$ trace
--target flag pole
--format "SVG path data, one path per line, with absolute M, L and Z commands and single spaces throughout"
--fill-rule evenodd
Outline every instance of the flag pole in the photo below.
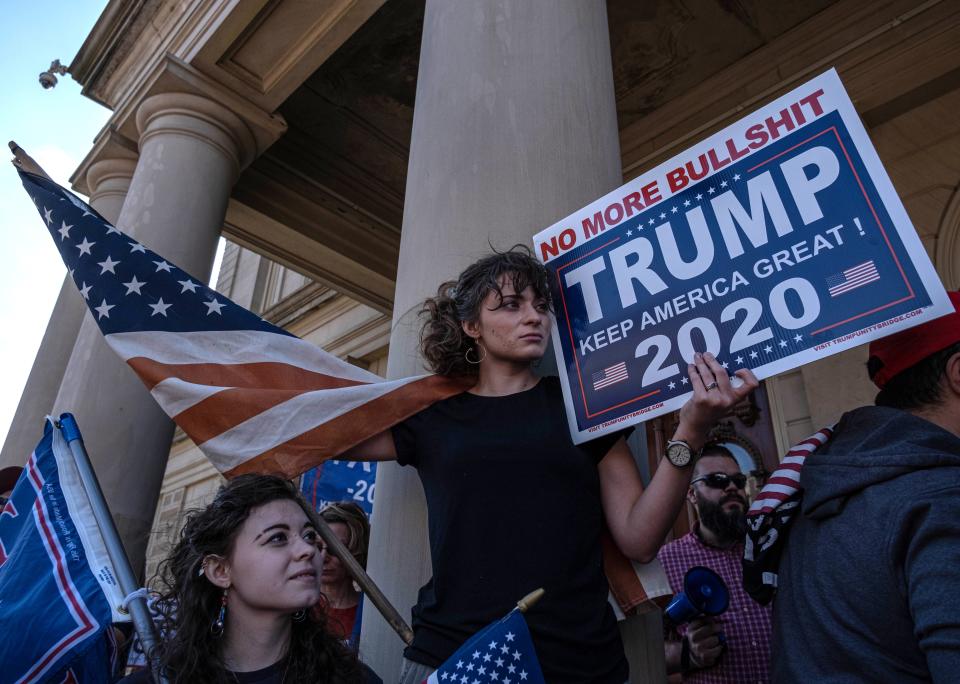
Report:
M 64 413 L 56 423 L 68 444 L 77 466 L 80 478 L 91 504 L 92 510 L 122 591 L 129 597 L 140 587 L 133 572 L 96 476 L 86 452 L 76 420 L 71 413 Z M 154 681 L 158 684 L 168 684 L 161 670 L 156 650 L 158 640 L 155 626 L 151 618 L 146 597 L 139 596 L 129 600 L 129 610 L 136 630 L 151 668 Z
M 517 604 L 517 609 L 524 613 L 541 599 L 545 593 L 544 588 L 539 588 L 524 596 Z
M 15 157 L 11 162 L 20 170 L 51 180 L 44 170 L 40 167 L 38 163 L 34 160 L 14 141 L 9 141 L 8 146 Z
M 407 645 L 411 645 L 413 640 L 413 632 L 393 605 L 333 531 L 323 519 L 319 517 L 318 522 L 319 526 L 317 530 L 326 545 L 332 549 L 334 553 L 346 567 L 352 577 L 388 623 Z

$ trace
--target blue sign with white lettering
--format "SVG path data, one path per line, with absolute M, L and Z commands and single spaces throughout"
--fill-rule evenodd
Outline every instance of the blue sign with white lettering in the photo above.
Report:
M 948 312 L 948 298 L 834 71 L 830 71 L 535 236 L 535 249 L 551 272 L 556 320 L 554 339 L 573 437 L 579 442 L 680 407 L 691 393 L 686 369 L 695 352 L 712 352 L 729 372 L 749 367 L 762 379 Z
M 301 484 L 301 490 L 304 496 L 318 511 L 328 504 L 345 501 L 350 501 L 358 505 L 372 518 L 377 463 L 335 460 L 330 460 L 304 473 Z

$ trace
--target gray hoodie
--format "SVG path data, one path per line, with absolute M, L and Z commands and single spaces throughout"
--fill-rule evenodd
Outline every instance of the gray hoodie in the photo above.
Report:
M 902 411 L 878 407 L 864 407 L 843 415 L 832 440 L 807 460 L 800 475 L 804 491 L 802 509 L 791 527 L 780 565 L 780 584 L 774 607 L 772 674 L 773 682 L 885 682 L 900 684 L 915 682 L 960 682 L 960 438 L 931 423 Z

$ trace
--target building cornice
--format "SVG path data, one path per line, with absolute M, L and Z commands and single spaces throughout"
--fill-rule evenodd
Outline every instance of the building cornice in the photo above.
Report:
M 331 299 L 338 295 L 329 288 L 319 283 L 309 283 L 262 313 L 262 317 L 273 324 L 283 328 L 293 323 L 306 314 L 322 306 Z
M 107 67 L 117 61 L 124 45 L 136 40 L 139 34 L 132 30 L 136 21 L 145 14 L 149 14 L 147 5 L 159 5 L 155 0 L 111 0 L 100 16 L 70 64 L 70 74 L 82 87 L 83 95 L 111 109 L 113 105 L 105 99 L 97 87 Z
M 251 101 L 264 110 L 272 112 L 322 64 L 383 4 L 385 0 L 327 0 L 323 2 L 305 2 L 301 0 L 111 0 L 72 62 L 71 73 L 82 86 L 84 95 L 112 109 L 121 107 L 131 92 L 168 54 L 184 61 L 222 86 Z
M 168 54 L 149 76 L 143 80 L 129 98 L 116 110 L 112 122 L 121 135 L 138 140 L 137 114 L 141 104 L 155 95 L 174 93 L 193 95 L 215 102 L 230 111 L 246 124 L 254 138 L 255 150 L 250 159 L 256 158 L 286 131 L 286 123 L 280 115 L 268 113 L 242 97 L 220 85 L 181 60 Z

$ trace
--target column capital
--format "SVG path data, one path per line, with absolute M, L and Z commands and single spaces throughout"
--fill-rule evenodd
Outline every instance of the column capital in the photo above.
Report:
M 137 109 L 136 120 L 141 148 L 150 137 L 163 133 L 172 133 L 192 137 L 218 150 L 230 159 L 234 167 L 235 176 L 256 157 L 258 149 L 256 138 L 245 122 L 231 110 L 207 97 L 185 92 L 165 92 L 147 97 Z
M 125 196 L 136 168 L 136 160 L 127 158 L 103 158 L 90 165 L 86 174 L 86 183 L 91 204 L 95 204 L 97 200 L 107 195 L 114 194 Z
M 100 183 L 116 179 L 124 175 L 128 176 L 128 185 L 138 158 L 137 144 L 121 134 L 113 124 L 109 123 L 97 135 L 92 148 L 74 172 L 70 178 L 71 187 L 76 191 L 91 198 L 96 194 Z M 99 167 L 95 172 L 94 167 Z
M 118 106 L 111 120 L 121 134 L 133 140 L 138 140 L 142 150 L 145 135 L 162 127 L 169 131 L 177 131 L 203 140 L 205 134 L 210 134 L 215 145 L 224 145 L 226 150 L 230 148 L 229 156 L 235 159 L 239 171 L 261 154 L 288 129 L 283 117 L 266 111 L 253 102 L 208 76 L 175 56 L 166 54 L 141 81 L 137 89 Z

